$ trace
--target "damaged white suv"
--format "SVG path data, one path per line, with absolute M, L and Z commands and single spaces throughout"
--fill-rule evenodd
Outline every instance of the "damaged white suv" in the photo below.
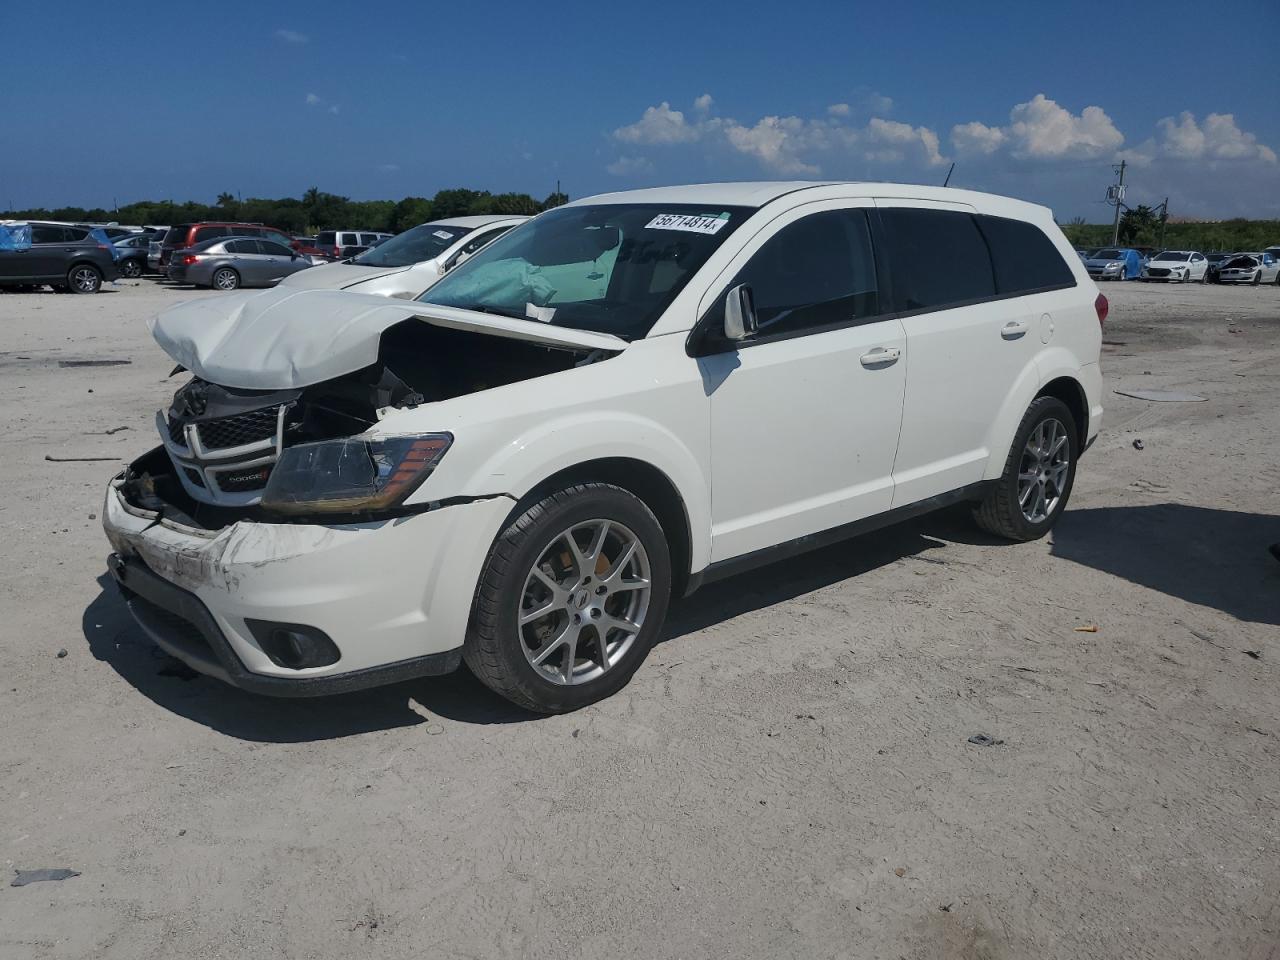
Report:
M 522 706 L 545 712 L 572 710 L 620 689 L 660 635 L 669 601 L 703 582 L 953 502 L 971 501 L 979 524 L 1012 540 L 1042 537 L 1067 504 L 1078 457 L 1100 428 L 1099 342 L 1107 305 L 1045 208 L 984 194 L 908 185 L 768 183 L 673 187 L 595 197 L 544 213 L 490 244 L 413 302 L 334 291 L 278 290 L 191 302 L 169 309 L 152 325 L 157 342 L 194 376 L 156 418 L 162 442 L 111 482 L 104 515 L 113 570 L 141 627 L 163 648 L 200 671 L 249 690 L 286 695 L 324 694 L 455 669 L 463 657 L 481 681 Z

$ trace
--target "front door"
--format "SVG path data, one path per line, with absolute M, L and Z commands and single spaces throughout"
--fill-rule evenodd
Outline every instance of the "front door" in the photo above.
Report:
M 826 201 L 790 210 L 761 231 L 727 269 L 704 305 L 705 332 L 694 337 L 699 366 L 710 401 L 712 482 L 712 561 L 726 560 L 888 510 L 892 497 L 891 471 L 899 430 L 905 383 L 904 334 L 900 323 L 886 313 L 878 283 L 867 212 L 870 202 Z M 723 338 L 724 293 L 742 282 L 751 286 L 759 323 L 758 332 L 748 340 L 733 342 Z

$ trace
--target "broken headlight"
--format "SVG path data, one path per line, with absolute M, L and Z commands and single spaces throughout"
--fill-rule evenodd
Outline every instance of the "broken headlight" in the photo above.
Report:
M 426 479 L 452 443 L 452 435 L 443 433 L 417 436 L 377 438 L 348 438 L 296 445 L 283 450 L 271 473 L 261 500 L 261 507 L 266 511 L 284 514 L 342 513 L 382 510 L 398 505 Z

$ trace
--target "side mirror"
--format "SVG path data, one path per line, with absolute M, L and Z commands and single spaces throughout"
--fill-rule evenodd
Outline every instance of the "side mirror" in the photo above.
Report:
M 728 291 L 725 302 L 724 331 L 725 337 L 731 341 L 741 341 L 755 334 L 757 330 L 757 319 L 750 285 L 743 283 L 735 286 Z

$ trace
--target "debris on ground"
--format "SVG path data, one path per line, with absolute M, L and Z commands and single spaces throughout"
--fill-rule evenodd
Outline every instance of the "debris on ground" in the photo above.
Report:
M 1183 391 L 1171 391 L 1139 389 L 1133 390 L 1114 390 L 1116 394 L 1133 398 L 1157 402 L 1201 402 L 1208 401 L 1205 397 Z
M 1244 653 L 1251 658 L 1257 660 L 1261 660 L 1261 652 L 1257 650 L 1245 650 Z
M 133 361 L 125 359 L 92 359 L 88 360 L 59 360 L 58 365 L 62 368 L 89 367 L 100 367 L 111 366 L 130 365 Z
M 1001 745 L 1005 742 L 1001 739 L 996 739 L 985 733 L 978 733 L 968 737 L 968 742 L 980 746 L 986 746 Z
M 1096 625 L 1089 624 L 1091 625 L 1078 626 L 1074 628 L 1074 632 L 1089 633 L 1097 633 L 1099 629 Z
M 128 425 L 123 425 L 107 429 L 102 433 L 105 435 L 112 435 L 116 433 L 130 429 Z
M 81 872 L 63 868 L 26 870 L 15 869 L 16 876 L 11 882 L 11 887 L 21 887 L 31 883 L 47 881 L 60 881 L 79 876 Z
M 52 462 L 88 462 L 115 461 L 121 459 L 116 456 L 80 457 L 61 457 L 45 454 L 44 460 Z
M 906 868 L 900 867 L 893 871 L 896 876 L 900 878 L 904 877 L 907 872 Z
M 948 913 L 951 912 L 954 902 L 941 905 L 939 905 L 939 911 Z
M 1134 449 L 1139 450 L 1144 450 L 1145 445 L 1142 439 L 1138 438 L 1133 441 L 1132 445 Z
M 56 652 L 56 657 L 60 659 L 68 656 L 68 652 L 66 648 L 61 648 Z

